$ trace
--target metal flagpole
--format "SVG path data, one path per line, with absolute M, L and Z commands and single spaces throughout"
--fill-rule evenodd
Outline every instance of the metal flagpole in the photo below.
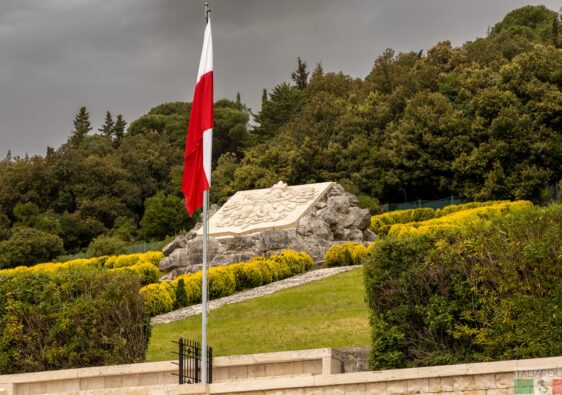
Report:
M 203 192 L 203 254 L 202 258 L 203 262 L 202 273 L 202 351 L 202 382 L 207 384 L 208 372 L 207 334 L 208 296 L 207 266 L 208 264 L 207 260 L 208 258 L 207 254 L 208 248 L 208 220 L 207 215 L 209 191 L 208 189 Z M 209 14 L 210 12 L 208 3 L 205 3 L 205 19 L 207 24 L 209 20 Z

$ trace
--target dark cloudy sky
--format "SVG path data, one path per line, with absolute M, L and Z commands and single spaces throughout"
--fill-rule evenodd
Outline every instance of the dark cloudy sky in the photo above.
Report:
M 179 100 L 191 101 L 200 52 L 204 26 L 202 1 L 182 0 L 0 0 L 0 160 L 10 148 L 14 154 L 44 154 L 47 146 L 59 147 L 70 134 L 73 117 L 81 105 L 88 107 L 95 130 L 99 127 L 107 110 L 122 114 L 130 122 L 162 102 Z M 440 40 L 450 39 L 455 46 L 485 34 L 488 27 L 498 21 L 510 10 L 525 4 L 543 4 L 557 11 L 561 1 L 472 0 L 211 0 L 215 62 L 215 98 L 235 98 L 237 91 L 251 108 L 258 110 L 262 90 L 288 79 L 299 55 L 312 67 L 317 62 L 322 62 L 325 71 L 342 71 L 355 77 L 364 77 L 371 68 L 375 57 L 388 47 L 401 51 L 427 49 Z

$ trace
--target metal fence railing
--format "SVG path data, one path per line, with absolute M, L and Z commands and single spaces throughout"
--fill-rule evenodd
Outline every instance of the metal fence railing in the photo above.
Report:
M 172 373 L 179 377 L 179 384 L 184 384 L 201 383 L 202 351 L 202 347 L 198 342 L 186 339 L 180 337 L 178 342 L 174 341 L 172 342 L 178 345 L 178 352 L 173 352 L 178 355 L 178 362 L 173 362 L 178 365 L 178 373 Z M 213 358 L 212 347 L 207 347 L 207 362 L 208 372 L 207 383 L 212 383 Z
M 388 203 L 383 205 L 383 210 L 385 211 L 403 210 L 419 208 L 432 208 L 436 209 L 444 207 L 450 205 L 461 204 L 466 202 L 462 199 L 457 197 L 451 196 L 451 197 L 442 199 L 434 200 L 423 200 L 419 199 L 415 201 L 399 203 Z

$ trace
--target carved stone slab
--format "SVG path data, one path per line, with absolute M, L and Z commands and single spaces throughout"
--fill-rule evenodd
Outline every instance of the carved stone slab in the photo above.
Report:
M 314 205 L 329 190 L 333 183 L 331 182 L 293 186 L 289 186 L 281 181 L 270 188 L 237 192 L 209 219 L 209 237 L 225 237 L 256 233 L 265 231 L 297 228 L 300 219 L 310 207 Z M 202 229 L 198 229 L 197 234 L 202 235 Z

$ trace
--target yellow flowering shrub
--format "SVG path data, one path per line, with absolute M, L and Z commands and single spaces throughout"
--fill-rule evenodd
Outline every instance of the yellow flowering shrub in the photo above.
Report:
M 351 242 L 346 242 L 348 243 L 337 244 L 330 247 L 324 256 L 325 266 L 330 267 L 354 265 L 362 264 L 362 262 L 368 253 L 367 247 L 361 243 Z
M 0 276 L 3 275 L 25 271 L 33 273 L 52 272 L 69 268 L 86 266 L 91 267 L 103 267 L 108 269 L 132 266 L 140 262 L 147 262 L 157 268 L 160 261 L 164 256 L 160 251 L 151 251 L 144 253 L 110 256 L 105 256 L 90 258 L 77 259 L 64 262 L 58 262 L 42 263 L 31 266 L 20 266 L 15 268 L 0 270 Z
M 310 270 L 315 263 L 307 253 L 288 250 L 267 258 L 263 257 L 256 257 L 246 262 L 226 266 L 210 268 L 208 274 L 210 299 L 222 297 L 230 295 L 237 291 L 255 287 L 292 276 Z M 190 305 L 201 302 L 202 289 L 202 271 L 177 276 L 169 285 L 177 292 L 179 280 L 183 280 L 184 288 L 186 303 Z M 169 310 L 164 311 L 152 307 L 156 304 L 152 299 L 148 299 L 146 309 L 151 312 L 158 310 L 160 315 L 173 309 L 174 300 L 171 304 L 165 295 L 166 301 L 162 302 L 161 306 L 169 306 Z M 151 298 L 158 294 L 153 289 L 154 283 L 142 289 L 150 287 Z
M 393 224 L 387 235 L 400 238 L 410 235 L 417 235 L 424 234 L 441 229 L 446 229 L 457 228 L 464 224 L 471 222 L 480 222 L 485 221 L 493 215 L 499 213 L 533 207 L 531 202 L 522 200 L 513 202 L 507 201 L 494 202 L 488 205 L 480 205 L 475 207 L 457 211 L 453 211 L 446 215 L 428 220 L 419 222 L 414 222 L 402 224 Z
M 416 222 L 434 218 L 435 214 L 435 210 L 431 208 L 417 208 L 419 209 L 400 210 L 392 211 L 371 217 L 371 230 L 379 236 L 387 234 L 391 226 L 398 223 L 405 223 Z
M 143 297 L 144 303 L 144 308 L 145 312 L 152 316 L 165 313 L 172 310 L 175 299 L 175 291 L 173 286 L 163 281 L 162 283 L 150 284 L 140 289 L 140 292 Z
M 139 280 L 142 285 L 145 285 L 158 282 L 162 274 L 158 268 L 151 263 L 147 261 L 141 261 L 131 266 L 127 266 L 108 270 L 113 271 L 125 271 L 133 273 Z
M 102 267 L 104 262 L 107 257 L 94 257 L 96 258 L 78 259 L 60 263 L 61 262 L 43 263 L 32 266 L 20 266 L 15 268 L 0 270 L 0 276 L 21 272 L 38 273 L 51 273 L 56 271 L 68 269 L 74 267 Z

